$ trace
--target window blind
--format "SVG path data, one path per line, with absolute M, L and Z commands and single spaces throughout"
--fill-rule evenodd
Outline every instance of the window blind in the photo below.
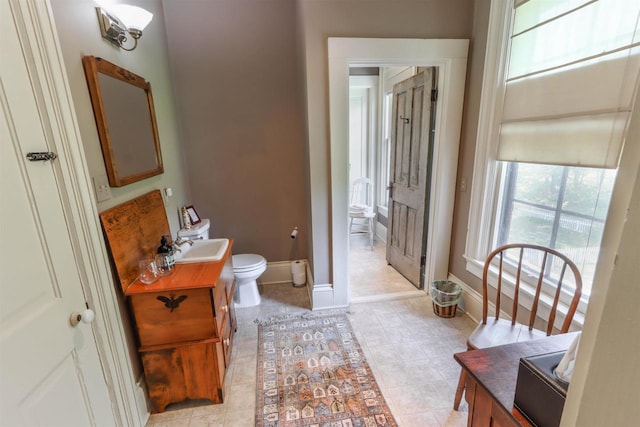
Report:
M 640 35 L 637 30 L 640 13 L 640 0 L 530 0 L 516 2 L 515 7 L 508 67 L 497 157 L 499 160 L 607 168 L 617 167 L 634 100 L 640 67 Z

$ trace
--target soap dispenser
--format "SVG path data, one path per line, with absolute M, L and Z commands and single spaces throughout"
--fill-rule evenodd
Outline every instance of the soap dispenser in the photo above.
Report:
M 175 260 L 172 246 L 168 244 L 166 236 L 162 236 L 161 240 L 161 244 L 157 250 L 156 263 L 159 276 L 166 276 L 170 275 L 173 271 Z

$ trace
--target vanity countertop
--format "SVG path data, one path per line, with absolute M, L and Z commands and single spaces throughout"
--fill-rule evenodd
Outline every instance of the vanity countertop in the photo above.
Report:
M 233 244 L 233 239 L 229 239 L 229 245 L 222 259 L 218 261 L 204 262 L 181 264 L 176 264 L 173 273 L 169 276 L 165 277 L 161 277 L 155 282 L 151 284 L 145 284 L 136 279 L 124 292 L 126 296 L 139 294 L 170 291 L 211 287 L 215 287 L 221 274 L 227 258 L 231 256 L 231 252 Z

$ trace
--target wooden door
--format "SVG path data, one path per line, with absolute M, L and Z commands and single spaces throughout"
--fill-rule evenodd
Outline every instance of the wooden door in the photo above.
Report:
M 69 426 L 116 425 L 108 388 L 103 373 L 91 325 L 82 323 L 74 327 L 70 324 L 70 314 L 75 311 L 81 312 L 86 308 L 79 270 L 82 266 L 74 252 L 71 237 L 74 228 L 63 208 L 68 201 L 55 160 L 32 162 L 25 158 L 28 151 L 48 151 L 53 145 L 48 114 L 38 76 L 28 64 L 32 57 L 23 52 L 19 39 L 9 2 L 3 1 L 0 7 L 0 34 L 3 42 L 0 66 L 0 234 L 2 241 L 0 266 L 0 424 L 8 426 Z
M 430 147 L 431 141 L 432 92 L 434 85 L 434 69 L 428 69 L 394 86 L 392 112 L 391 152 L 390 161 L 391 166 L 390 177 L 389 216 L 387 236 L 387 261 L 391 265 L 417 287 L 422 289 L 427 220 L 428 180 L 431 161 Z

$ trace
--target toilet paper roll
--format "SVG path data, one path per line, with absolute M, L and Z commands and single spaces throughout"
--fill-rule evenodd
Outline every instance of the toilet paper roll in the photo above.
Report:
M 294 286 L 302 286 L 306 284 L 306 275 L 303 271 L 303 273 L 294 274 L 293 276 L 293 280 Z
M 292 279 L 294 286 L 301 286 L 306 284 L 306 267 L 305 262 L 301 261 L 295 261 L 291 263 L 291 267 Z

